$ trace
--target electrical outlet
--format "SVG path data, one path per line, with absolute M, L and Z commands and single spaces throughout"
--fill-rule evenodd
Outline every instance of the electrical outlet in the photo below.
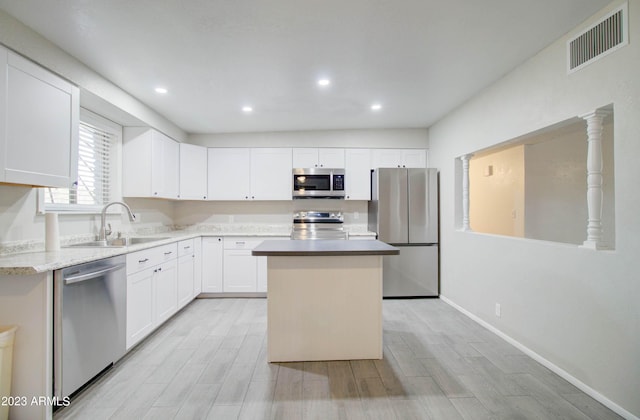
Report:
M 501 305 L 498 303 L 496 303 L 495 306 L 495 313 L 496 317 L 501 317 Z
M 353 215 L 353 219 L 355 220 L 359 220 L 359 212 L 354 212 Z

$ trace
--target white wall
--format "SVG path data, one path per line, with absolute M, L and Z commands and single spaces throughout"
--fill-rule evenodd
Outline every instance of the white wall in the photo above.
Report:
M 526 146 L 525 155 L 525 204 L 526 208 L 525 237 L 530 238 L 577 244 L 582 244 L 586 237 L 586 225 L 588 217 L 586 196 L 587 192 L 587 143 L 586 122 L 580 121 L 560 130 L 552 130 L 536 138 L 537 143 Z M 615 198 L 614 191 L 613 126 L 612 121 L 604 125 L 602 138 L 604 203 L 602 216 L 603 234 L 604 241 L 613 249 L 615 244 L 614 232 L 614 210 Z
M 428 130 L 424 128 L 416 128 L 414 129 L 387 129 L 365 130 L 335 130 L 311 131 L 252 133 L 190 134 L 187 141 L 191 143 L 209 147 L 333 147 L 356 148 L 428 148 Z
M 295 211 L 309 210 L 332 211 L 342 211 L 346 224 L 367 225 L 367 201 L 331 200 L 294 200 L 292 201 L 271 201 L 249 202 L 236 201 L 230 202 L 219 201 L 203 202 L 196 201 L 176 202 L 175 207 L 175 225 L 182 227 L 186 227 L 198 224 L 209 225 L 213 224 L 252 225 L 271 225 L 290 226 L 292 222 L 292 216 Z
M 44 215 L 37 215 L 37 190 L 27 187 L 0 184 L 0 255 L 6 247 L 7 252 L 14 246 L 31 242 L 42 249 L 44 244 Z M 131 207 L 134 212 L 140 215 L 139 221 L 134 224 L 130 223 L 126 214 L 112 214 L 107 216 L 107 222 L 111 224 L 114 231 L 146 233 L 173 226 L 174 210 L 174 203 L 170 201 L 149 199 L 130 199 L 125 200 Z M 97 235 L 100 225 L 100 214 L 60 214 L 59 218 L 60 226 L 60 236 L 65 240 L 75 236 Z
M 469 167 L 470 189 L 470 224 L 472 229 L 477 232 L 524 237 L 525 201 L 525 171 L 524 144 L 485 155 L 471 158 Z
M 640 0 L 629 0 L 631 44 L 573 74 L 566 75 L 565 38 L 559 40 L 430 128 L 430 164 L 441 169 L 441 292 L 443 296 L 513 338 L 571 375 L 630 414 L 640 417 L 640 306 L 637 301 L 640 294 L 640 224 L 637 219 L 640 212 L 640 164 L 640 117 Z M 464 232 L 455 230 L 455 204 L 456 158 L 579 115 L 612 103 L 616 114 L 614 123 L 616 251 L 593 251 L 575 246 L 525 239 Z M 502 304 L 502 318 L 494 317 L 495 302 Z

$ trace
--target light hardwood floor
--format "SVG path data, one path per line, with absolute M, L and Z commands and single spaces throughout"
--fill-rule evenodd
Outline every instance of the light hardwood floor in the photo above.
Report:
M 384 300 L 384 356 L 382 360 L 287 363 L 269 364 L 266 360 L 266 299 L 197 299 L 131 352 L 111 370 L 79 396 L 70 406 L 56 413 L 56 419 L 290 419 L 616 419 L 620 417 L 495 335 L 481 327 L 438 299 Z

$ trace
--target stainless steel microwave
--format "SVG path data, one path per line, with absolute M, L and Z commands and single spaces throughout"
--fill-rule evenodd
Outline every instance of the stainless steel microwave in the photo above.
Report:
M 343 199 L 345 196 L 345 178 L 344 169 L 318 168 L 293 168 L 293 199 L 308 198 L 324 198 Z

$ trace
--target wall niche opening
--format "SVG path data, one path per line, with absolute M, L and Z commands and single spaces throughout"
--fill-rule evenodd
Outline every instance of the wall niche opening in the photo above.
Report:
M 460 159 L 468 161 L 468 174 L 462 173 L 461 178 L 468 177 L 468 197 L 467 222 L 465 227 L 463 208 L 462 230 L 579 245 L 596 249 L 613 249 L 615 244 L 614 116 L 612 106 L 596 110 L 596 118 L 591 114 L 570 119 L 537 131 L 467 155 Z M 598 171 L 598 161 L 603 169 Z

